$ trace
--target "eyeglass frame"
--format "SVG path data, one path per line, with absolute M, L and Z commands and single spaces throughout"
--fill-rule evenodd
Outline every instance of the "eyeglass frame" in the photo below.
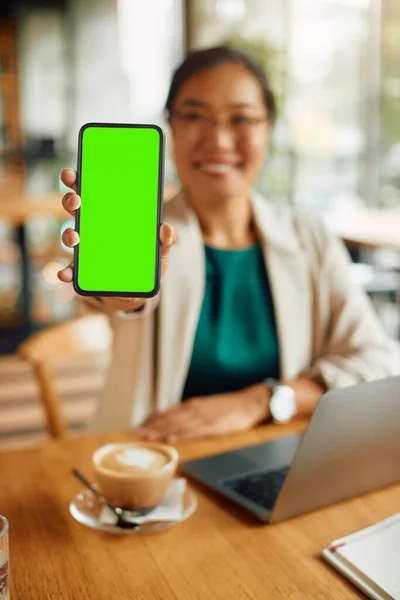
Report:
M 228 125 L 232 130 L 232 123 L 229 123 L 229 119 L 218 119 L 210 117 L 203 115 L 199 115 L 197 122 L 199 125 L 212 124 L 217 126 L 220 125 Z M 246 124 L 251 126 L 258 125 L 264 122 L 270 122 L 270 119 L 268 115 L 264 117 L 245 117 L 250 122 Z M 171 111 L 169 114 L 169 119 L 176 119 L 184 121 L 186 116 L 178 111 Z M 193 124 L 196 123 L 196 120 L 192 120 Z

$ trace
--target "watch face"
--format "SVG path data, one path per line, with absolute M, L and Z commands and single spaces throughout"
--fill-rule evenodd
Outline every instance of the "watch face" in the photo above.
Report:
M 294 416 L 296 408 L 295 393 L 291 387 L 287 386 L 278 386 L 275 390 L 270 401 L 270 410 L 273 420 L 277 422 L 287 422 Z

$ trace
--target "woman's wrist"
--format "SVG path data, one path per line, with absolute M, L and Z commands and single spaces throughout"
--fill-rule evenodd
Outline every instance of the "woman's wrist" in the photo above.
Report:
M 134 313 L 141 312 L 144 308 L 146 303 L 145 301 L 137 307 L 127 310 L 123 311 L 129 314 L 130 313 Z
M 120 299 L 112 297 L 113 298 L 101 297 L 93 296 L 93 299 L 97 301 L 100 306 L 109 311 L 121 311 L 127 313 L 127 314 L 131 313 L 140 312 L 143 310 L 146 303 L 146 299 L 132 298 L 133 299 L 127 298 L 129 299 L 122 298 Z
M 246 389 L 246 396 L 245 401 L 251 401 L 254 407 L 256 412 L 257 420 L 255 424 L 259 424 L 264 423 L 270 420 L 270 413 L 269 406 L 271 395 L 271 389 L 267 384 L 263 383 L 259 383 L 247 388 Z
M 320 397 L 326 392 L 327 388 L 323 381 L 316 378 L 300 377 L 290 381 L 282 382 L 282 384 L 292 387 L 296 395 L 296 412 L 295 417 L 300 418 L 309 417 L 314 411 Z

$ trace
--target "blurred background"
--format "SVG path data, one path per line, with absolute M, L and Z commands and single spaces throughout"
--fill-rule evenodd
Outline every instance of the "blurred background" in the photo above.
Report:
M 265 64 L 279 99 L 280 115 L 274 131 L 272 148 L 257 186 L 271 201 L 290 203 L 302 209 L 319 211 L 333 231 L 347 243 L 354 262 L 352 276 L 367 291 L 389 336 L 399 339 L 400 203 L 400 0 L 2 0 L 0 7 L 0 383 L 0 439 L 39 434 L 44 421 L 34 406 L 37 383 L 16 353 L 22 343 L 34 333 L 70 319 L 78 312 L 72 288 L 57 281 L 56 272 L 72 258 L 68 250 L 60 245 L 60 231 L 73 224 L 61 207 L 60 169 L 76 166 L 77 136 L 80 126 L 86 121 L 154 122 L 166 127 L 162 113 L 172 72 L 189 50 L 227 42 L 246 49 Z M 101 373 L 94 373 L 91 366 L 80 363 L 80 370 L 75 366 L 59 368 L 63 395 L 80 408 L 79 394 L 94 398 L 101 383 Z M 178 184 L 167 142 L 166 195 L 171 195 Z

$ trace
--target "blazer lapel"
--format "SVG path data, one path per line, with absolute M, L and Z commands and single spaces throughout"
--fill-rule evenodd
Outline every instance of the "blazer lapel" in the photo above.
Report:
M 307 260 L 301 246 L 294 226 L 292 212 L 286 207 L 276 207 L 271 205 L 261 196 L 254 194 L 252 199 L 255 223 L 261 237 L 274 305 L 280 351 L 280 361 L 281 379 L 288 380 L 294 378 L 310 363 L 312 350 L 312 297 L 311 282 Z
M 165 219 L 177 229 L 179 237 L 172 251 L 167 275 L 162 285 L 161 298 L 159 309 L 158 347 L 156 404 L 158 410 L 163 410 L 180 402 L 187 372 L 189 368 L 194 340 L 204 295 L 205 281 L 205 261 L 203 241 L 197 218 L 185 201 L 183 191 L 178 196 L 165 205 Z

